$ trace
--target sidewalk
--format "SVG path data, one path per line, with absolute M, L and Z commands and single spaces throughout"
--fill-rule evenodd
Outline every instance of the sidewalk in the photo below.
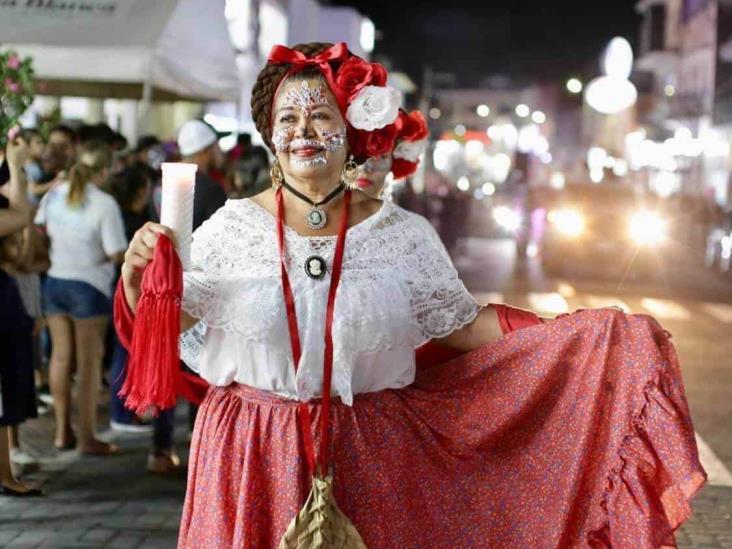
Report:
M 21 428 L 21 442 L 28 453 L 41 458 L 41 470 L 26 477 L 43 480 L 46 497 L 25 499 L 0 497 L 0 548 L 78 548 L 159 549 L 175 547 L 185 489 L 185 470 L 175 477 L 158 477 L 144 472 L 151 435 L 121 434 L 110 431 L 102 432 L 100 438 L 114 442 L 122 448 L 121 454 L 107 458 L 81 457 L 74 452 L 57 452 L 51 445 L 53 421 L 50 415 L 28 423 Z M 176 446 L 184 462 L 187 448 L 186 414 L 180 414 L 176 426 Z M 179 412 L 187 412 L 187 407 L 180 406 Z
M 121 435 L 109 432 L 103 438 L 114 441 L 124 449 L 121 455 L 105 458 L 82 458 L 72 452 L 60 454 L 52 448 L 52 416 L 45 416 L 24 426 L 21 435 L 24 445 L 31 454 L 43 457 L 41 471 L 28 477 L 44 479 L 45 498 L 23 499 L 0 497 L 0 548 L 48 548 L 61 549 L 70 548 L 159 549 L 175 547 L 185 486 L 184 473 L 177 478 L 151 476 L 144 471 L 149 440 L 147 435 Z M 732 549 L 732 487 L 706 486 L 694 502 L 695 514 L 678 534 L 677 538 L 680 549 Z M 179 420 L 176 426 L 178 452 L 184 457 L 186 448 L 185 407 L 179 407 Z

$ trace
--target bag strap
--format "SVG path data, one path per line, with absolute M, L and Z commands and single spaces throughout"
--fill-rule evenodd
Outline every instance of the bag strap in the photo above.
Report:
M 347 190 L 344 195 L 344 207 L 341 218 L 331 274 L 326 313 L 324 362 L 322 399 L 320 459 L 320 471 L 323 475 L 327 474 L 329 458 L 329 438 L 330 390 L 332 377 L 333 355 L 333 342 L 332 335 L 335 299 L 341 275 L 351 197 L 351 191 Z M 280 266 L 282 285 L 287 314 L 289 332 L 295 370 L 297 372 L 302 352 L 294 298 L 286 266 L 284 227 L 284 201 L 281 188 L 276 191 L 277 215 L 277 236 L 280 255 Z M 311 416 L 308 404 L 301 402 L 298 406 L 301 428 L 309 471 L 314 476 L 317 472 L 317 462 L 311 428 Z

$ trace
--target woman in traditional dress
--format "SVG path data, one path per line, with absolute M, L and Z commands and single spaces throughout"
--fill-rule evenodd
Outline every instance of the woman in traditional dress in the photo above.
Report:
M 192 269 L 185 273 L 181 319 L 183 358 L 211 384 L 200 409 L 191 446 L 188 485 L 178 547 L 242 548 L 305 547 L 437 548 L 595 547 L 653 548 L 673 546 L 673 531 L 690 513 L 688 501 L 704 481 L 677 362 L 668 335 L 652 319 L 611 310 L 583 311 L 543 324 L 530 313 L 511 315 L 504 306 L 480 306 L 465 288 L 434 230 L 422 217 L 343 186 L 355 181 L 356 163 L 392 151 L 399 131 L 398 95 L 386 86 L 386 70 L 352 55 L 343 44 L 314 43 L 273 50 L 252 91 L 252 114 L 264 141 L 277 156 L 272 188 L 249 199 L 231 200 L 193 234 Z M 149 223 L 136 234 L 127 253 L 116 305 L 120 317 L 142 316 L 141 271 L 164 257 L 170 229 Z M 158 274 L 153 264 L 144 277 L 154 285 Z M 132 362 L 127 378 L 138 377 Z
M 420 111 L 414 111 L 408 114 L 404 111 L 399 112 L 399 122 L 400 130 L 395 140 L 394 149 L 388 153 L 368 158 L 361 168 L 356 184 L 359 190 L 373 198 L 391 199 L 391 190 L 387 184 L 387 180 L 391 174 L 390 182 L 400 180 L 416 173 L 420 156 L 426 149 L 428 133 L 427 123 Z

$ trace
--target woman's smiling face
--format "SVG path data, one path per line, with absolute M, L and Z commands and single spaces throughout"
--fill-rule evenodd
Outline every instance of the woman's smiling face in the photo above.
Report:
M 324 81 L 318 78 L 299 79 L 295 77 L 285 82 L 281 87 L 275 99 L 272 132 L 272 141 L 285 178 L 310 177 L 321 175 L 326 177 L 335 171 L 340 172 L 346 160 L 347 152 L 346 124 L 333 95 Z

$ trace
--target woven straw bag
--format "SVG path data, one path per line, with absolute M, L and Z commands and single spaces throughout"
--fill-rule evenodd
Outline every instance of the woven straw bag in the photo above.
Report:
M 314 476 L 310 493 L 302 509 L 292 520 L 279 544 L 277 549 L 367 549 L 355 527 L 342 511 L 338 508 L 332 493 L 333 477 L 329 476 Z
M 311 430 L 311 417 L 308 404 L 299 403 L 299 426 L 302 432 L 305 451 L 312 480 L 312 487 L 304 506 L 292 520 L 279 544 L 277 549 L 367 549 L 353 524 L 337 506 L 332 491 L 333 475 L 321 473 L 328 470 L 328 443 L 329 439 L 328 424 L 330 420 L 330 390 L 323 390 L 321 422 L 320 469 L 318 468 Z M 341 217 L 340 226 L 333 262 L 326 314 L 323 387 L 331 387 L 333 355 L 332 326 L 336 292 L 340 278 L 351 193 L 348 189 L 344 197 L 345 206 Z M 278 246 L 280 253 L 282 286 L 285 299 L 295 371 L 300 361 L 301 351 L 293 296 L 285 261 L 284 217 L 282 191 L 281 186 L 277 191 Z

